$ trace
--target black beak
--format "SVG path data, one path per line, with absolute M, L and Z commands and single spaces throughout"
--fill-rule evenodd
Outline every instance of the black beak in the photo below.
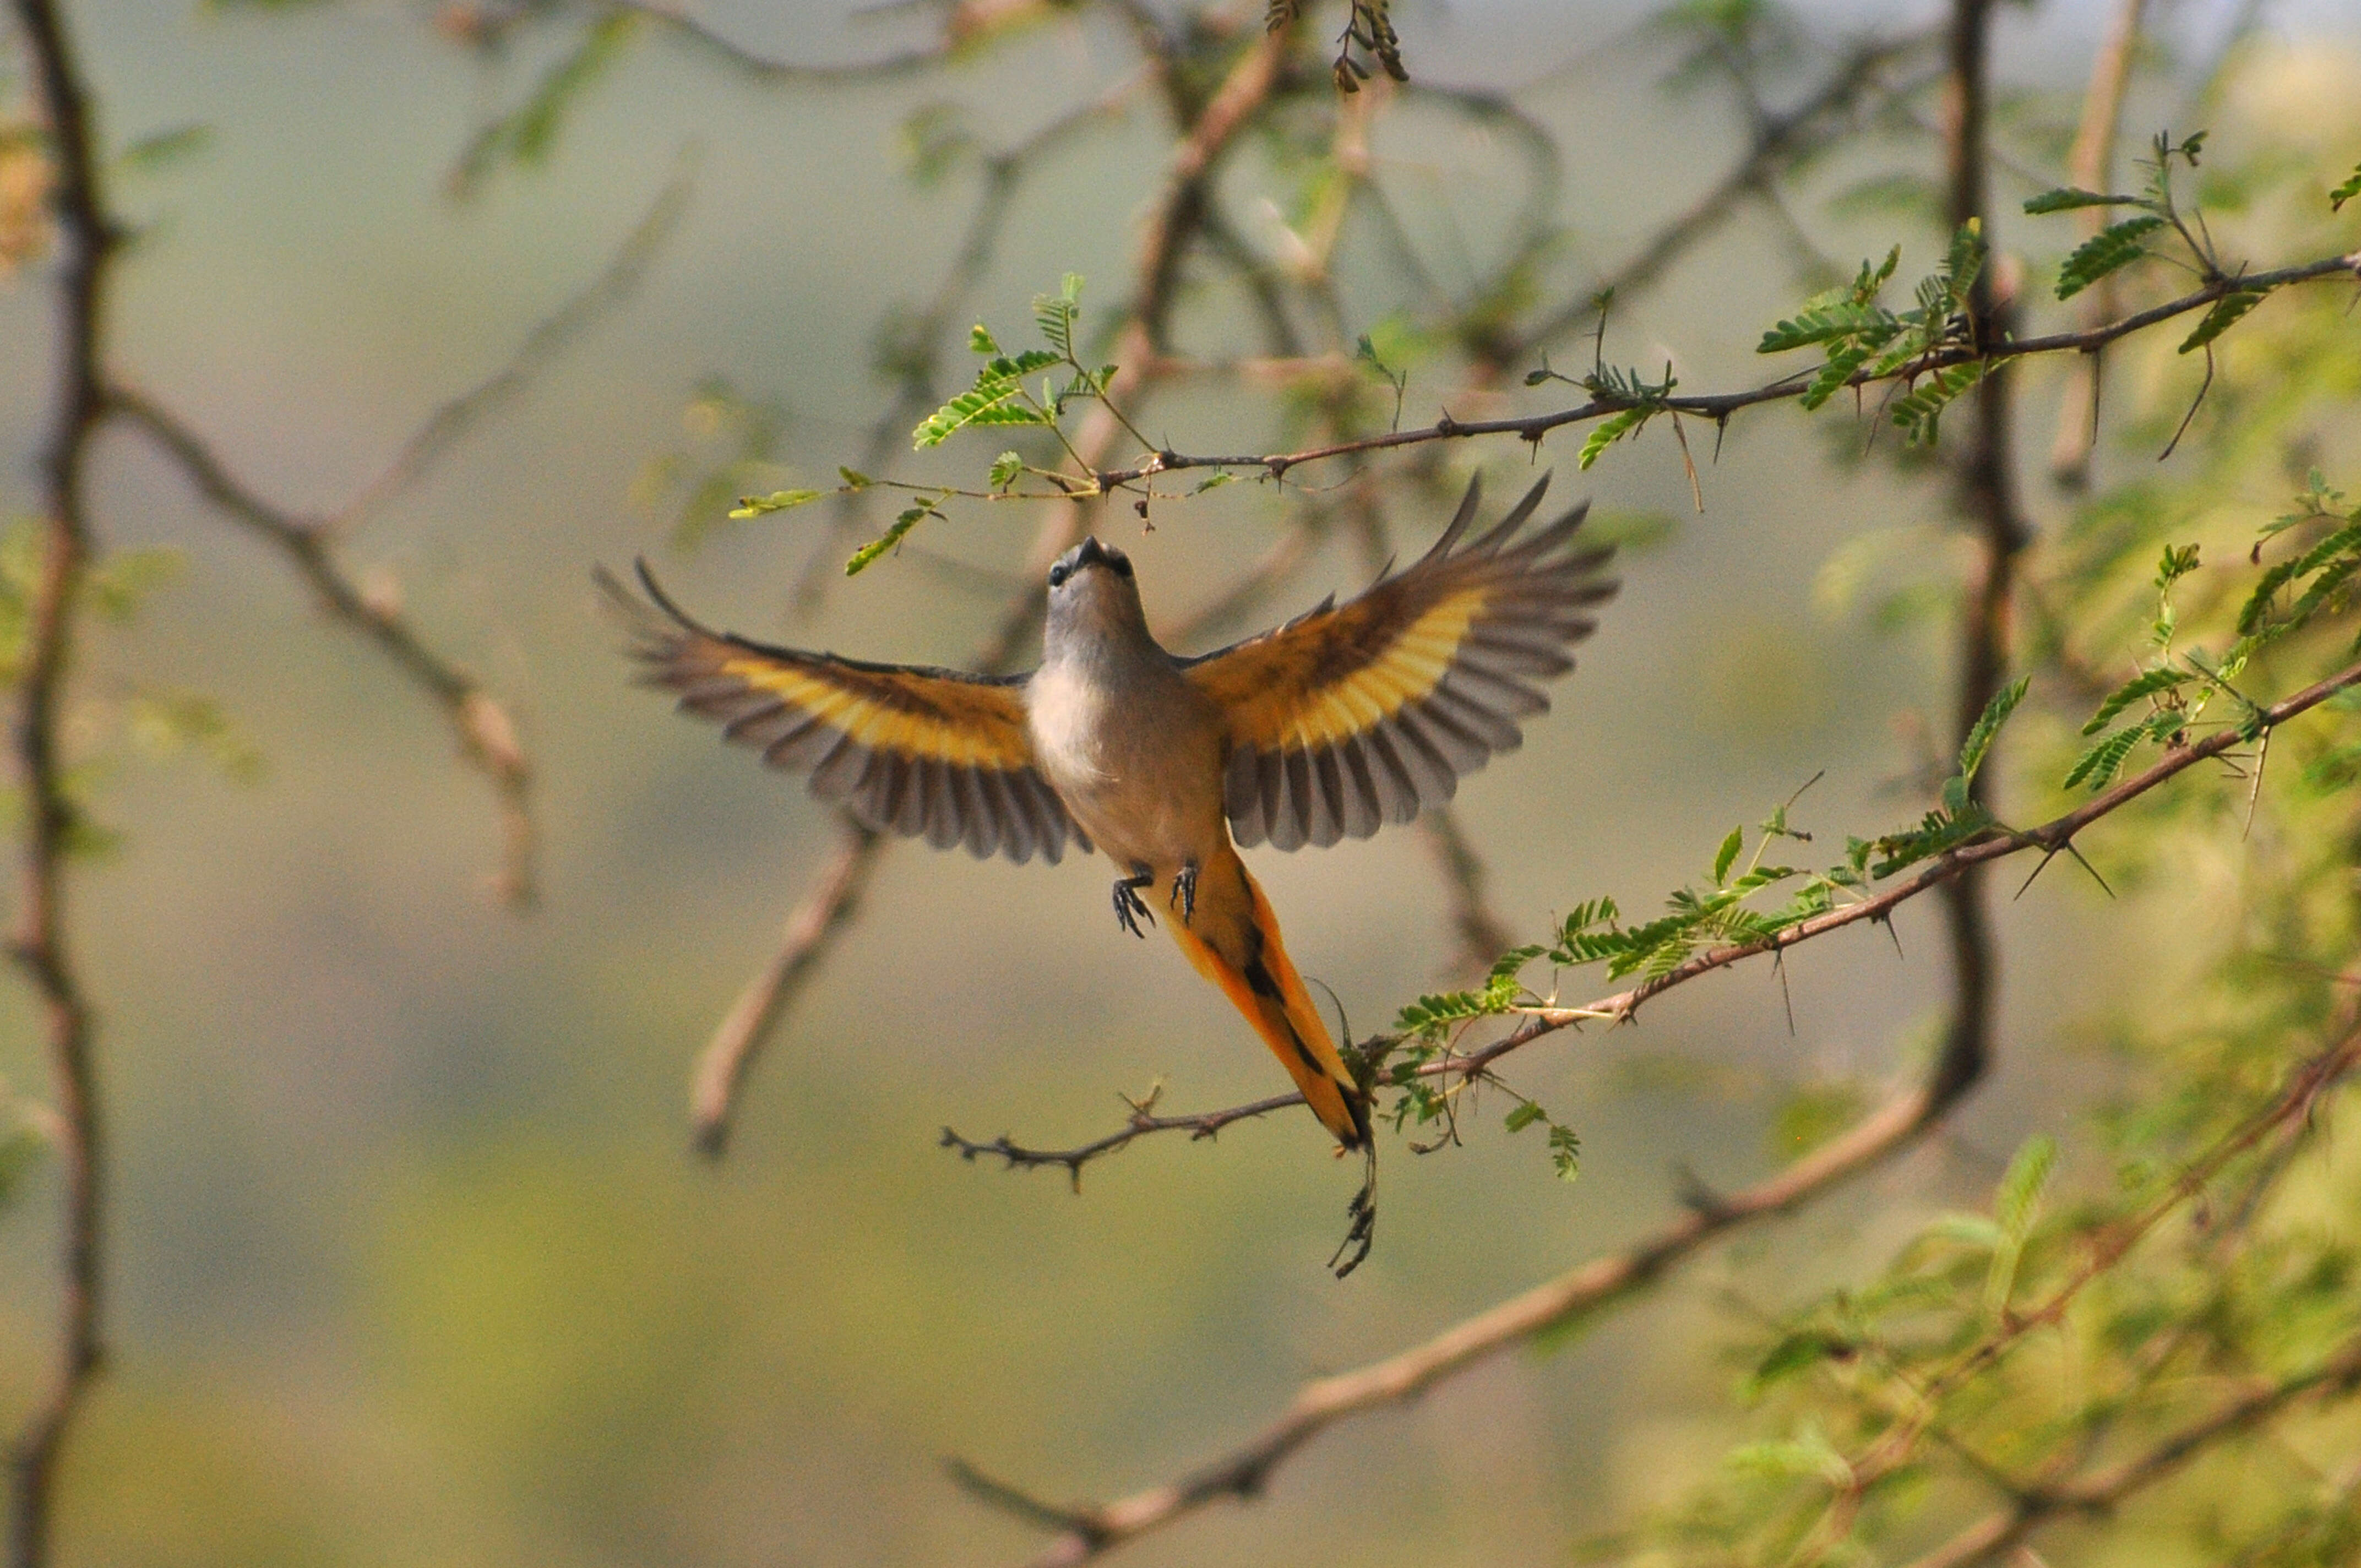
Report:
M 1077 550 L 1074 565 L 1076 570 L 1093 565 L 1108 565 L 1110 557 L 1093 534 L 1085 538 Z

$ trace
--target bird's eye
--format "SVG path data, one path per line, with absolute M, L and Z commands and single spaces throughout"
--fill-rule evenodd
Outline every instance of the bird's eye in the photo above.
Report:
M 1111 564 L 1118 574 L 1126 578 L 1131 578 L 1135 573 L 1133 567 L 1127 557 L 1119 555 L 1112 558 Z
M 1053 588 L 1062 586 L 1069 575 L 1069 568 L 1061 563 L 1051 566 L 1049 576 L 1049 586 Z

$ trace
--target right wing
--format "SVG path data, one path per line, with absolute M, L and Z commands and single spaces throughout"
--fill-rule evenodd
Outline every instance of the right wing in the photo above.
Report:
M 1422 558 L 1339 608 L 1329 602 L 1272 631 L 1184 663 L 1188 677 L 1224 712 L 1230 735 L 1224 804 L 1237 842 L 1288 850 L 1367 837 L 1452 798 L 1459 778 L 1521 742 L 1519 720 L 1548 707 L 1537 683 L 1572 669 L 1571 649 L 1595 629 L 1590 612 L 1617 590 L 1599 572 L 1612 551 L 1579 541 L 1583 507 L 1519 539 L 1516 532 L 1538 508 L 1548 482 L 1544 475 L 1489 532 L 1467 539 L 1481 491 L 1474 480 L 1448 529 Z
M 962 843 L 978 859 L 1000 852 L 1021 864 L 1038 850 L 1055 864 L 1071 838 L 1085 852 L 1092 847 L 1036 768 L 1019 687 L 1023 677 L 993 678 L 941 669 L 879 663 L 774 646 L 704 628 L 665 597 L 642 563 L 638 572 L 653 609 L 600 567 L 594 578 L 631 632 L 646 683 L 677 691 L 683 708 L 723 721 L 729 740 L 761 749 L 768 764 L 807 774 L 817 797 L 840 803 L 869 828 L 924 838 L 937 849 Z

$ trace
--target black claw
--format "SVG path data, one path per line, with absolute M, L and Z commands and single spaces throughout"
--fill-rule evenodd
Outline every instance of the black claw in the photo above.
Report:
M 1153 874 L 1143 871 L 1129 878 L 1120 879 L 1114 884 L 1113 896 L 1115 914 L 1120 928 L 1145 940 L 1146 934 L 1138 923 L 1143 918 L 1152 925 L 1156 922 L 1153 912 L 1139 896 L 1137 890 L 1143 886 L 1152 885 Z
M 1363 1184 L 1348 1206 L 1349 1231 L 1328 1264 L 1338 1279 L 1345 1277 L 1364 1261 L 1373 1247 L 1377 1214 L 1375 1194 L 1377 1176 L 1375 1141 L 1371 1138 L 1365 1146 L 1365 1173 Z
M 1185 864 L 1174 878 L 1170 903 L 1178 905 L 1184 926 L 1192 922 L 1199 867 L 1192 861 Z

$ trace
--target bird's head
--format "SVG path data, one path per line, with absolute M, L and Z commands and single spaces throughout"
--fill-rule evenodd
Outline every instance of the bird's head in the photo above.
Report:
M 1131 562 L 1122 551 L 1103 544 L 1093 535 L 1060 556 L 1049 572 L 1048 631 L 1053 641 L 1069 636 L 1106 636 L 1122 632 L 1145 631 L 1145 619 Z

